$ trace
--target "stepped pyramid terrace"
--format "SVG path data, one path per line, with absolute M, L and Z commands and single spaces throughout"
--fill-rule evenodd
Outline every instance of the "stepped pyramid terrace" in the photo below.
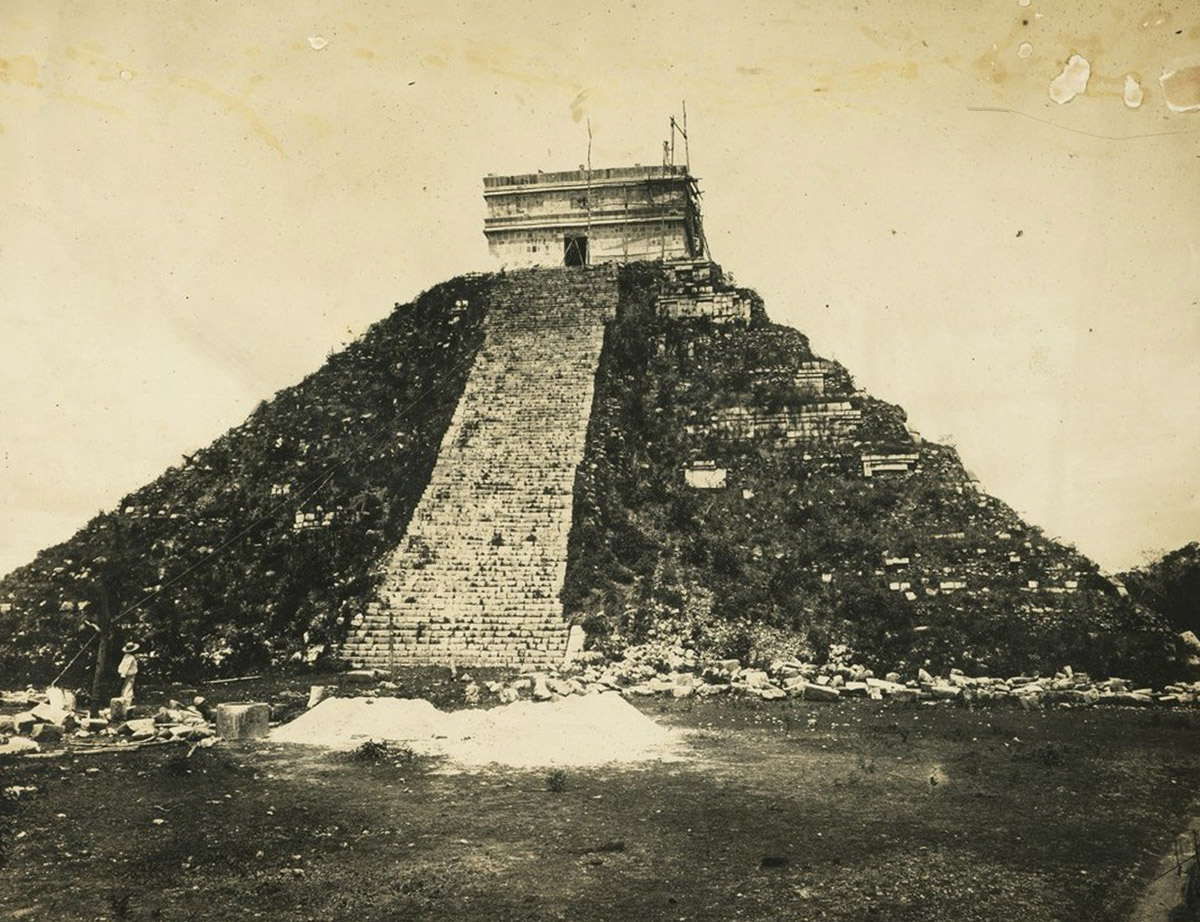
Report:
M 139 635 L 170 668 L 202 673 L 331 660 L 389 671 L 416 664 L 554 668 L 584 649 L 614 653 L 653 637 L 672 636 L 706 655 L 764 662 L 792 657 L 819 662 L 844 649 L 874 667 L 953 666 L 977 671 L 1047 669 L 1069 661 L 1099 673 L 1169 671 L 1173 639 L 1161 620 L 1128 599 L 1079 552 L 1048 538 L 983 489 L 951 448 L 923 440 L 908 425 L 904 411 L 859 389 L 847 368 L 815 353 L 803 333 L 771 322 L 757 293 L 733 284 L 707 250 L 697 181 L 686 166 L 662 165 L 486 177 L 484 235 L 501 271 L 453 278 L 397 309 L 307 379 L 267 400 L 243 423 L 0 581 L 1 666 L 35 675 L 65 666 L 64 636 L 107 604 L 129 607 Z

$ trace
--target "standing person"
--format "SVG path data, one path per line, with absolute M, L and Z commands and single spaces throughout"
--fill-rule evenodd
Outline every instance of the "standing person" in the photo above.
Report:
M 140 650 L 140 645 L 134 642 L 128 642 L 122 648 L 123 657 L 118 666 L 118 673 L 123 680 L 121 698 L 129 705 L 133 704 L 135 679 L 138 671 L 138 660 L 135 654 Z

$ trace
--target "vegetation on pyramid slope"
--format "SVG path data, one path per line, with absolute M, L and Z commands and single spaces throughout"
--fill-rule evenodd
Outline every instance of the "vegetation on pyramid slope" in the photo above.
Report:
M 662 269 L 644 264 L 624 267 L 619 318 L 610 328 L 598 378 L 587 456 L 580 470 L 564 605 L 600 647 L 682 634 L 708 653 L 761 661 L 786 654 L 821 660 L 850 652 L 861 662 L 884 669 L 923 666 L 1002 674 L 1037 669 L 1051 673 L 1066 663 L 1101 674 L 1152 675 L 1166 665 L 1171 639 L 1160 619 L 1121 598 L 1092 562 L 1025 523 L 1006 505 L 980 491 L 952 448 L 921 441 L 906 429 L 904 412 L 858 391 L 844 368 L 815 357 L 802 333 L 770 323 L 756 295 L 749 325 L 718 325 L 707 319 L 665 320 L 656 314 L 655 300 L 670 284 Z M 851 430 L 790 438 L 719 425 L 730 418 L 795 419 L 821 405 L 856 410 Z M 914 468 L 864 476 L 863 455 L 917 454 Z M 684 469 L 695 462 L 727 474 L 723 489 L 696 489 L 685 482 Z M 819 394 L 810 385 L 814 366 L 825 370 Z
M 757 661 L 790 654 L 821 660 L 847 655 L 881 669 L 927 666 L 996 673 L 1073 667 L 1150 678 L 1169 665 L 1172 636 L 1162 618 L 1121 597 L 1090 561 L 1023 522 L 1010 508 L 980 491 L 951 448 L 921 441 L 906 429 L 903 411 L 858 391 L 846 369 L 815 356 L 801 332 L 770 323 L 757 295 L 739 290 L 739 304 L 750 304 L 748 324 L 660 318 L 657 297 L 680 281 L 662 265 L 634 264 L 621 268 L 618 318 L 606 331 L 584 459 L 577 477 L 563 606 L 600 647 L 681 634 L 705 652 Z M 345 639 L 350 621 L 375 595 L 379 564 L 401 540 L 424 488 L 483 336 L 482 321 L 495 276 L 453 279 L 397 310 L 309 378 L 259 407 L 246 422 L 0 581 L 0 666 L 6 677 L 49 678 L 93 635 L 86 622 L 113 623 L 112 640 L 139 639 L 158 660 L 158 674 L 241 671 L 311 655 Z M 68 680 L 81 683 L 91 656 L 82 656 Z
M 1162 614 L 1174 630 L 1200 633 L 1200 543 L 1193 542 L 1166 554 L 1145 566 L 1120 574 L 1121 578 L 1133 599 Z
M 245 422 L 92 520 L 70 540 L 39 553 L 34 561 L 0 580 L 0 667 L 6 677 L 44 678 L 54 675 L 93 632 L 84 619 L 103 624 L 108 611 L 116 643 L 136 637 L 159 662 L 160 675 L 261 668 L 343 637 L 347 612 L 359 609 L 372 591 L 372 564 L 399 541 L 425 485 L 482 337 L 484 307 L 493 278 L 462 277 L 438 286 L 388 316 L 308 378 L 259 406 Z M 89 654 L 77 662 L 78 682 L 92 659 Z

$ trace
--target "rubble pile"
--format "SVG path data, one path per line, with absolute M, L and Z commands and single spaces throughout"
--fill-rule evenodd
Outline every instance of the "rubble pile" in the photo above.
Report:
M 1051 675 L 972 676 L 955 667 L 942 676 L 919 667 L 914 674 L 880 674 L 844 658 L 822 664 L 781 657 L 766 665 L 748 665 L 737 659 L 713 659 L 690 647 L 658 641 L 628 648 L 621 660 L 586 652 L 557 670 L 531 665 L 515 675 L 491 680 L 474 678 L 468 670 L 455 674 L 467 712 L 509 712 L 505 705 L 516 705 L 523 721 L 530 713 L 521 708 L 611 694 L 631 701 L 639 698 L 749 698 L 827 702 L 858 699 L 880 702 L 1039 707 L 1111 706 L 1170 707 L 1200 704 L 1200 681 L 1141 687 L 1124 677 L 1095 678 L 1068 665 Z M 32 754 L 68 746 L 73 752 L 180 742 L 205 748 L 220 739 L 260 739 L 268 736 L 268 727 L 280 728 L 280 714 L 321 713 L 324 746 L 383 736 L 388 726 L 442 740 L 453 731 L 463 740 L 513 738 L 517 727 L 495 722 L 472 724 L 462 711 L 439 711 L 426 700 L 402 696 L 401 684 L 370 668 L 340 674 L 345 685 L 356 688 L 355 694 L 337 695 L 338 686 L 313 685 L 304 708 L 302 691 L 279 691 L 274 706 L 265 703 L 208 705 L 202 696 L 188 704 L 170 699 L 163 707 L 126 707 L 117 699 L 94 718 L 77 708 L 73 692 L 57 688 L 0 693 L 0 756 Z M 284 730 L 270 729 L 270 739 L 313 743 L 312 725 L 299 720 Z M 546 720 L 519 725 L 528 750 L 537 732 L 546 729 Z M 487 747 L 469 758 L 496 761 L 495 748 Z M 239 728 L 230 724 L 248 721 L 256 726 Z
M 464 697 L 468 704 L 507 704 L 520 700 L 553 701 L 572 696 L 616 692 L 628 698 L 662 696 L 676 699 L 724 695 L 754 697 L 770 701 L 790 698 L 826 702 L 856 699 L 903 702 L 955 702 L 965 704 L 1008 704 L 1022 707 L 1114 705 L 1141 706 L 1174 706 L 1200 703 L 1200 681 L 1172 683 L 1157 689 L 1136 686 L 1131 680 L 1117 677 L 1098 679 L 1067 665 L 1049 677 L 1035 674 L 1004 677 L 970 676 L 956 667 L 937 677 L 922 668 L 907 677 L 893 671 L 881 676 L 861 664 L 826 663 L 819 665 L 794 659 L 777 659 L 763 669 L 744 665 L 737 659 L 709 659 L 686 647 L 650 644 L 628 649 L 623 659 L 612 663 L 591 654 L 559 670 L 528 670 L 508 681 L 477 682 L 466 672 L 460 679 L 467 683 Z
M 0 714 L 0 756 L 38 752 L 46 746 L 70 741 L 72 745 L 93 746 L 138 744 L 150 742 L 184 742 L 203 746 L 210 745 L 216 740 L 216 728 L 209 718 L 204 698 L 196 697 L 190 705 L 171 699 L 166 706 L 153 708 L 125 706 L 116 698 L 113 707 L 102 709 L 96 718 L 77 710 L 74 693 L 53 687 L 42 692 L 31 689 L 23 692 L 0 692 L 0 706 L 25 708 L 14 713 Z

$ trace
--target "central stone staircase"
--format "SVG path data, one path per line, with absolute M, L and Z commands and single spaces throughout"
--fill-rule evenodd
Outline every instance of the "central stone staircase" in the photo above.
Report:
M 609 268 L 560 268 L 511 272 L 493 291 L 484 323 L 485 339 L 443 442 L 431 478 L 400 546 L 386 559 L 380 596 L 358 619 L 342 655 L 357 666 L 384 668 L 407 664 L 450 663 L 469 665 L 553 664 L 564 659 L 568 632 L 559 598 L 565 576 L 576 470 L 582 460 L 596 374 L 607 322 L 616 317 L 617 283 Z

